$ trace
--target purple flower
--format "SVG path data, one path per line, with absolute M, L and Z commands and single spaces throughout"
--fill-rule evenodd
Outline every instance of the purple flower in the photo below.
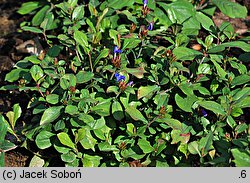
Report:
M 133 81 L 130 81 L 127 85 L 127 86 L 131 86 L 133 83 Z
M 117 54 L 118 53 L 122 53 L 122 50 L 118 48 L 120 47 L 116 46 L 114 48 L 114 53 Z
M 146 28 L 150 31 L 154 30 L 153 29 L 153 24 L 154 23 L 150 22 L 148 28 Z
M 119 82 L 123 80 L 125 80 L 125 76 L 118 74 L 120 73 L 115 73 L 115 75 L 117 82 Z
M 207 117 L 208 116 L 207 112 L 203 109 L 201 111 L 204 117 Z
M 143 0 L 144 8 L 147 6 L 148 2 L 148 0 Z

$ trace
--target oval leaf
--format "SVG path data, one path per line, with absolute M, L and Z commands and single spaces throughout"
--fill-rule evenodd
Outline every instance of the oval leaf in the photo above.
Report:
M 58 134 L 57 135 L 57 136 L 60 142 L 64 145 L 69 147 L 73 149 L 75 148 L 75 145 L 72 141 L 67 133 L 63 132 L 62 132 Z
M 57 119 L 60 116 L 61 112 L 61 108 L 62 110 L 63 106 L 57 106 L 55 107 L 51 107 L 45 110 L 43 114 L 41 119 L 40 124 L 41 125 L 48 123 L 50 123 Z

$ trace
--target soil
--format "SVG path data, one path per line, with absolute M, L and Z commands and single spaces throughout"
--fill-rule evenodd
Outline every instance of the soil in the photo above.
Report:
M 4 80 L 5 75 L 11 70 L 16 62 L 26 56 L 26 53 L 22 52 L 18 52 L 17 46 L 23 44 L 25 41 L 30 40 L 35 37 L 35 35 L 24 33 L 18 31 L 20 23 L 24 21 L 29 19 L 29 16 L 22 16 L 17 13 L 16 12 L 23 2 L 26 2 L 26 0 L 0 0 L 0 59 L 0 87 L 7 84 Z M 26 93 L 14 92 L 10 92 L 0 91 L 0 114 L 6 114 L 7 111 L 12 110 L 12 106 L 16 103 L 22 104 L 22 106 L 26 106 L 29 99 Z M 6 152 L 5 161 L 5 166 L 17 167 L 28 166 L 31 158 L 32 154 L 24 148 L 19 148 Z M 223 21 L 227 21 L 231 22 L 235 29 L 238 34 L 246 34 L 249 29 L 250 25 L 250 15 L 245 19 L 231 19 L 217 11 L 213 19 L 216 25 L 220 25 Z M 238 0 L 238 2 L 247 6 L 249 13 L 250 13 L 250 0 Z M 140 163 L 136 162 L 131 162 L 131 166 L 140 166 Z M 20 121 L 19 127 L 22 127 L 22 123 Z M 14 138 L 9 137 L 12 142 Z
M 28 16 L 22 16 L 17 13 L 16 12 L 21 5 L 26 0 L 18 0 L 20 1 L 12 0 L 0 0 L 0 34 L 0 87 L 7 84 L 4 80 L 6 73 L 10 71 L 16 62 L 21 59 L 26 55 L 17 53 L 16 46 L 19 45 L 32 36 L 28 35 L 18 32 L 19 24 L 24 21 L 28 19 Z M 24 94 L 17 91 L 13 92 L 1 91 L 0 98 L 0 114 L 5 114 L 7 111 L 12 110 L 12 106 L 16 103 L 25 104 L 28 102 L 28 97 Z M 29 161 L 32 154 L 23 148 L 16 148 L 16 149 L 9 151 L 5 153 L 5 167 L 15 167 L 28 166 Z M 14 142 L 15 138 L 8 134 L 8 140 Z M 21 128 L 22 126 L 21 122 L 17 126 L 17 128 Z

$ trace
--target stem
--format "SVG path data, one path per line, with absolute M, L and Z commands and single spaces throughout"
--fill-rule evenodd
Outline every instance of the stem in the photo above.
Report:
M 163 92 L 166 93 L 172 90 L 174 87 L 172 87 L 168 89 Z
M 93 71 L 93 67 L 92 60 L 90 52 L 88 54 L 89 58 L 90 66 L 92 73 Z
M 199 6 L 195 9 L 197 10 L 201 10 L 208 6 L 208 3 L 203 4 L 205 5 Z
M 92 60 L 90 52 L 88 52 L 88 54 L 90 65 L 91 72 L 93 73 L 93 67 Z M 92 86 L 91 91 L 94 92 L 94 88 Z M 93 83 L 93 79 L 91 79 L 91 83 Z
M 144 45 L 144 41 L 142 40 L 139 52 L 137 56 L 137 60 L 140 56 L 142 51 L 142 46 Z
M 118 97 L 121 93 L 121 91 L 119 91 L 115 98 L 119 98 Z
M 50 92 L 51 93 L 53 93 L 55 89 L 59 86 L 60 83 L 57 83 Z
M 77 57 L 80 63 L 81 62 L 82 62 L 79 54 L 77 49 L 75 49 Z
M 154 117 L 152 121 L 151 121 L 147 124 L 147 128 L 149 128 L 149 127 L 155 120 L 159 118 L 159 116 L 155 116 L 157 117 Z
M 44 97 L 44 96 L 40 88 L 39 84 L 36 85 L 38 86 L 36 86 L 38 90 L 42 97 Z
M 200 64 L 202 64 L 204 60 L 206 57 L 203 57 L 199 63 Z

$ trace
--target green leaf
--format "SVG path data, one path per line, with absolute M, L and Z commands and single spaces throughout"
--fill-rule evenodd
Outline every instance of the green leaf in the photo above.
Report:
M 227 74 L 225 70 L 222 69 L 222 68 L 215 60 L 211 59 L 211 60 L 215 66 L 218 74 L 220 77 L 220 78 L 224 79 Z
M 198 101 L 197 104 L 206 109 L 212 111 L 216 114 L 226 115 L 226 114 L 222 106 L 219 104 L 213 101 Z
M 111 97 L 110 99 L 106 99 L 99 103 L 95 106 L 92 107 L 91 110 L 92 111 L 100 115 L 101 116 L 109 116 L 110 114 L 110 109 L 111 101 Z
M 220 27 L 219 30 L 220 28 L 220 32 L 221 30 L 230 40 L 234 34 L 235 31 L 234 28 L 230 22 L 223 22 Z
M 134 4 L 134 0 L 121 1 L 119 0 L 108 0 L 108 6 L 114 9 L 118 10 L 124 8 L 122 7 L 131 6 Z
M 165 119 L 164 122 L 173 129 L 178 130 L 182 130 L 182 124 L 179 120 L 175 119 Z
M 213 20 L 201 12 L 196 12 L 196 15 L 195 15 L 197 19 L 201 24 L 203 28 L 209 31 L 212 29 L 210 29 L 211 25 L 213 27 L 214 25 Z
M 35 81 L 36 82 L 41 78 L 42 78 L 44 74 L 42 68 L 41 67 L 37 65 L 33 65 L 30 70 L 30 72 L 32 77 Z
M 77 20 L 78 19 L 79 20 L 83 18 L 84 16 L 85 11 L 84 10 L 84 5 L 80 5 L 82 6 L 77 6 L 74 10 L 72 14 L 72 20 Z
M 45 17 L 46 13 L 49 9 L 50 7 L 49 5 L 45 5 L 41 10 L 39 10 L 33 18 L 32 20 L 32 24 L 33 26 L 37 26 L 41 24 L 43 21 Z
M 110 8 L 105 8 L 102 13 L 98 18 L 96 25 L 96 30 L 99 31 L 100 25 L 100 24 L 104 18 L 107 13 L 108 13 L 109 9 Z M 98 35 L 101 35 L 100 32 L 97 32 L 97 36 L 95 37 L 98 37 Z M 97 41 L 95 42 L 100 42 L 98 41 Z
M 169 18 L 168 17 L 166 13 L 161 10 L 161 9 L 157 7 L 154 12 L 152 12 L 155 16 L 158 20 L 159 18 L 159 24 L 161 24 L 166 28 L 167 28 L 172 24 L 173 24 Z M 166 3 L 159 3 L 159 5 L 166 5 Z
M 143 78 L 144 73 L 147 73 L 144 68 L 145 67 L 139 67 L 137 68 L 124 68 L 123 70 L 128 73 L 131 74 L 140 79 Z
M 62 49 L 62 47 L 57 45 L 54 45 L 50 48 L 49 49 L 47 53 L 48 56 L 53 57 L 57 57 L 60 53 Z
M 82 162 L 83 163 L 83 167 L 98 167 L 100 165 L 100 161 L 102 158 L 103 157 L 97 156 L 93 156 L 86 154 L 84 154 Z
M 245 100 L 239 100 L 239 103 L 238 100 L 236 104 L 235 102 L 235 104 L 236 107 L 245 108 L 250 107 L 250 96 L 247 97 L 243 99 Z
M 23 74 L 24 73 L 26 73 L 30 70 L 26 69 L 14 69 L 12 70 L 7 75 L 6 73 L 5 80 L 5 81 L 12 82 L 13 82 L 19 79 Z
M 6 136 L 8 126 L 7 126 L 6 122 L 7 122 L 1 114 L 0 115 L 0 144 L 3 143 L 3 142 L 5 138 L 5 134 Z
M 227 120 L 227 123 L 232 129 L 237 125 L 235 121 L 232 117 L 233 116 L 228 116 L 226 122 Z
M 229 42 L 223 43 L 221 44 L 211 48 L 212 49 L 209 49 L 207 53 L 216 53 L 224 51 L 226 47 L 235 47 L 240 48 L 244 51 L 246 52 L 250 52 L 250 46 L 249 44 L 242 41 L 231 41 L 233 42 Z
M 201 64 L 199 65 L 197 74 L 211 74 L 212 73 L 211 70 L 210 65 L 205 63 L 203 64 Z
M 106 48 L 102 50 L 99 55 L 94 62 L 93 66 L 94 65 L 95 67 L 97 63 L 98 65 L 98 62 L 101 60 L 99 59 L 106 58 L 107 57 L 109 53 L 109 49 Z
M 40 7 L 39 3 L 40 4 L 38 1 L 31 1 L 33 2 L 28 2 L 22 3 L 22 5 L 17 12 L 22 15 L 28 14 L 29 13 Z
M 238 117 L 242 115 L 243 114 L 244 114 L 243 110 L 242 109 L 237 107 L 233 107 L 231 112 L 231 116 L 236 117 Z
M 54 14 L 53 12 L 48 12 L 45 17 L 42 23 L 41 23 L 40 27 L 43 28 L 43 31 L 50 30 L 52 30 L 56 28 L 57 27 L 55 19 Z
M 85 114 L 80 114 L 79 119 L 83 121 L 84 123 L 89 124 L 93 123 L 95 120 L 91 115 Z
M 231 18 L 245 18 L 247 15 L 247 9 L 246 7 L 239 4 L 231 1 L 229 0 L 212 0 L 212 1 L 222 12 L 224 14 L 230 17 Z
M 86 130 L 84 128 L 80 128 L 79 130 L 78 128 L 78 133 L 77 134 L 75 142 L 76 140 L 76 144 L 77 143 L 83 139 L 84 139 L 84 138 L 86 134 Z
M 202 153 L 202 156 L 205 156 L 208 152 L 208 151 L 212 149 L 212 147 L 211 147 L 213 143 L 213 133 L 211 130 L 208 135 L 205 137 L 201 138 L 200 142 L 199 143 L 199 148 Z
M 5 167 L 5 152 L 0 152 L 0 167 Z
M 69 7 L 73 8 L 77 5 L 78 1 L 79 0 L 68 0 L 67 3 L 71 6 Z
M 4 133 L 4 127 L 1 127 L 1 123 L 2 125 L 5 124 L 7 125 L 7 130 L 10 134 L 15 135 L 15 133 L 10 125 L 10 119 L 9 122 L 6 120 L 5 119 L 0 113 L 0 132 L 2 133 L 0 133 L 0 144 L 2 139 L 3 141 L 4 139 L 4 137 L 6 133 Z M 1 131 L 2 128 L 3 131 L 1 132 Z M 2 137 L 1 135 L 3 135 Z M 13 118 L 14 120 L 14 117 Z
M 238 125 L 235 127 L 235 131 L 238 135 L 239 134 L 247 130 L 248 129 L 248 125 L 246 123 L 242 123 Z
M 61 88 L 65 90 L 70 88 L 70 86 L 75 87 L 77 82 L 77 79 L 75 75 L 73 74 L 66 74 L 61 78 L 60 79 L 60 84 Z
M 14 85 L 6 85 L 1 87 L 0 86 L 0 90 L 4 91 L 9 90 L 13 90 L 18 89 L 18 86 Z
M 63 161 L 69 163 L 71 163 L 76 160 L 76 154 L 71 151 L 68 151 L 70 152 L 61 155 L 62 162 Z
M 197 98 L 195 97 L 189 96 L 185 98 L 182 98 L 178 93 L 175 95 L 175 99 L 176 103 L 180 109 L 181 109 L 187 112 L 192 112 L 192 106 L 195 101 L 197 101 Z
M 109 30 L 109 35 L 114 41 L 114 45 L 120 46 L 118 43 L 118 37 L 117 39 L 118 32 L 112 29 Z
M 13 129 L 15 121 L 14 123 L 14 112 L 12 111 L 8 111 L 6 115 L 8 119 L 11 126 L 12 126 L 12 130 Z
M 120 120 L 119 121 L 123 119 L 124 117 L 123 109 L 120 103 L 121 102 L 115 101 L 114 101 L 112 105 L 112 112 L 113 116 L 116 120 Z
M 241 85 L 247 83 L 249 83 L 250 81 L 250 76 L 245 74 L 241 75 L 240 75 L 236 77 L 233 79 L 231 84 L 234 86 Z
M 91 80 L 92 78 L 93 80 L 94 74 L 92 72 L 80 71 L 76 74 L 76 78 L 77 82 L 76 80 L 77 83 L 82 83 L 80 84 L 85 83 Z
M 37 146 L 38 146 L 39 149 L 45 149 L 51 146 L 52 145 L 50 139 L 51 137 L 55 135 L 55 134 L 52 133 L 47 131 L 41 131 L 36 137 L 35 141 Z
M 87 123 L 91 128 L 93 130 L 100 129 L 104 127 L 106 123 L 104 117 L 102 117 L 98 119 L 91 122 L 92 123 Z
M 137 121 L 138 120 L 145 122 L 147 122 L 147 121 L 144 116 L 143 116 L 139 110 L 132 106 L 127 106 L 129 107 L 126 107 L 125 111 L 129 114 L 131 118 Z
M 26 26 L 22 26 L 21 29 L 24 29 L 22 30 L 27 31 L 35 33 L 43 33 L 43 31 L 37 28 L 33 27 Z
M 233 95 L 233 101 L 239 102 L 238 101 L 243 99 L 249 95 L 250 95 L 250 87 L 247 87 L 243 88 L 239 91 Z
M 194 7 L 191 3 L 184 0 L 179 0 L 174 2 L 170 4 L 169 3 L 169 7 L 167 11 L 169 19 L 174 23 L 182 24 L 182 23 L 193 15 L 194 15 L 195 11 Z
M 250 163 L 250 154 L 249 150 L 247 150 L 235 149 L 237 148 L 231 150 L 231 151 L 234 158 L 233 162 L 235 163 L 237 167 L 249 167 Z
M 150 153 L 154 151 L 154 149 L 151 145 L 150 142 L 146 141 L 148 140 L 143 139 L 139 139 L 138 144 L 141 149 L 142 149 L 143 153 L 148 154 L 146 153 Z
M 65 113 L 67 113 L 71 115 L 74 115 L 79 113 L 78 108 L 77 106 L 71 105 L 67 105 L 65 109 Z
M 41 158 L 38 156 L 34 155 L 29 164 L 29 167 L 43 167 L 45 163 L 45 161 Z
M 13 124 L 11 124 L 13 128 L 14 129 L 17 119 L 21 116 L 22 110 L 20 106 L 18 105 L 20 104 L 15 104 L 13 107 L 14 116 L 13 120 Z
M 41 62 L 42 61 L 38 59 L 36 55 L 34 55 L 30 56 L 24 58 L 34 64 L 40 64 Z
M 75 145 L 72 141 L 67 133 L 63 132 L 62 132 L 58 134 L 57 135 L 57 136 L 60 142 L 64 145 L 69 147 L 73 149 L 75 148 Z
M 183 47 L 178 47 L 173 50 L 173 54 L 175 55 L 177 60 L 193 60 L 196 56 L 200 56 L 203 54 L 200 52 L 189 48 Z
M 155 92 L 159 90 L 159 86 L 155 85 L 151 86 L 141 86 L 138 90 L 137 96 L 138 100 L 143 97 L 152 96 L 154 93 Z
M 126 15 L 126 17 L 134 23 L 137 24 L 138 23 L 136 17 L 134 16 L 133 15 L 130 11 L 126 10 L 122 10 L 124 11 L 118 11 L 117 14 L 120 13 Z
M 1 148 L 0 149 L 4 152 L 5 152 L 15 149 L 17 146 L 13 143 L 7 140 L 4 140 L 3 143 L 0 144 L 1 146 L 0 145 Z
M 172 140 L 171 144 L 178 144 L 176 143 L 181 142 L 181 145 L 187 144 L 190 138 L 190 133 L 187 133 L 183 134 L 181 130 L 177 130 L 175 129 L 171 131 L 171 136 Z M 180 146 L 179 147 L 180 149 Z
M 85 53 L 89 53 L 90 49 L 89 50 L 89 45 L 88 40 L 86 34 L 80 31 L 75 31 L 74 34 L 74 38 L 76 42 L 84 48 Z
M 68 147 L 67 147 L 60 143 L 60 141 L 56 138 L 53 143 L 54 148 L 60 153 L 64 153 L 63 154 L 67 153 L 72 149 Z
M 188 145 L 188 149 L 190 153 L 196 155 L 194 154 L 199 154 L 200 158 L 201 156 L 199 149 L 199 145 L 197 141 L 192 141 L 194 142 L 190 142 Z
M 122 50 L 128 49 L 132 49 L 136 47 L 141 41 L 141 40 L 133 38 L 127 38 L 126 40 L 125 38 L 123 45 Z
M 92 136 L 89 130 L 90 129 L 86 129 L 85 127 L 85 136 L 80 142 L 82 146 L 86 149 L 93 149 L 91 150 L 95 151 L 95 147 L 94 147 L 97 142 L 98 141 L 94 138 Z
M 61 113 L 61 109 L 65 107 L 62 106 L 53 106 L 55 107 L 51 107 L 45 110 L 41 118 L 40 125 L 47 124 L 45 123 L 50 123 L 54 121 L 59 117 Z
M 55 94 L 50 94 L 46 96 L 46 101 L 51 104 L 57 104 L 59 101 L 59 95 Z
M 133 148 L 126 149 L 122 151 L 121 152 L 121 156 L 125 158 L 125 159 L 128 158 L 132 158 L 136 160 L 138 160 L 142 159 L 145 155 L 144 152 L 142 155 L 140 151 L 140 153 L 137 152 L 142 150 L 140 148 L 139 146 L 138 149 L 135 148 L 131 149 Z
M 115 147 L 117 146 L 113 145 L 112 145 L 107 142 L 102 142 L 98 144 L 98 146 L 99 150 L 104 152 L 113 151 L 118 151 L 119 149 Z

